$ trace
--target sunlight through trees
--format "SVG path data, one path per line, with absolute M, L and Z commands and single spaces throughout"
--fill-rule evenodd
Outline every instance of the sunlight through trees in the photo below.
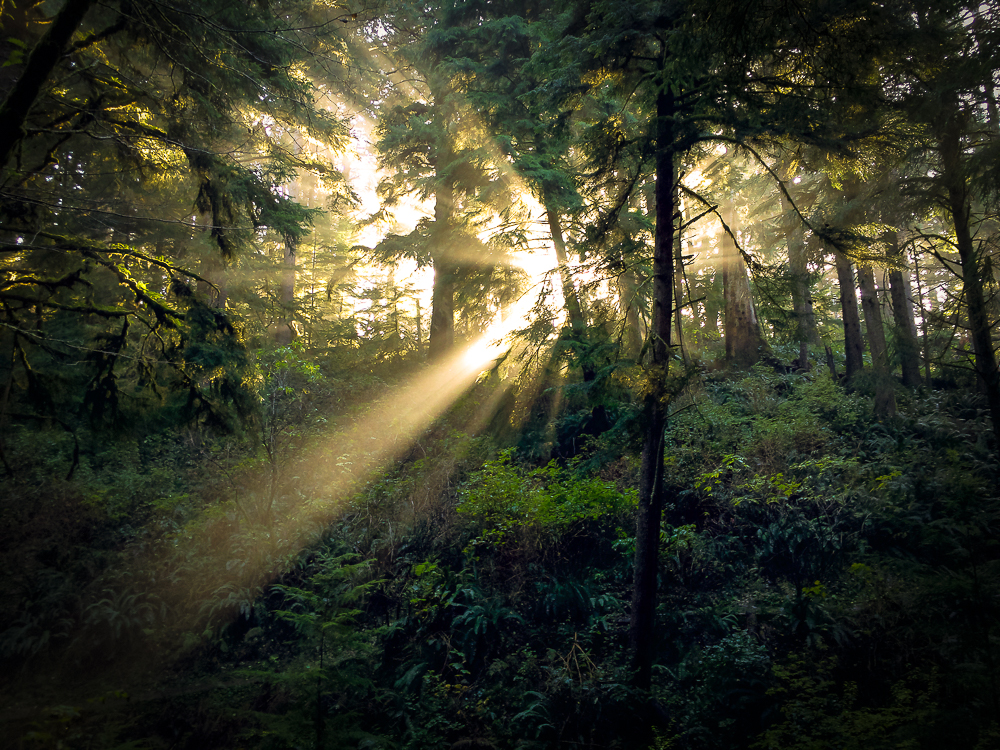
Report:
M 407 0 L 19 1 L 0 3 L 0 555 L 1 734 L 22 748 L 203 747 L 602 748 L 994 747 L 1000 735 L 998 513 L 1000 509 L 1000 7 L 995 0 L 838 0 L 834 2 Z

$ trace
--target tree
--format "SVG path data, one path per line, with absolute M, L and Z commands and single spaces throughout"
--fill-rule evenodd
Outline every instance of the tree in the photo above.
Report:
M 779 133 L 814 144 L 843 144 L 843 131 L 825 116 L 843 81 L 834 55 L 855 31 L 856 22 L 868 8 L 841 8 L 832 16 L 829 9 L 807 6 L 791 14 L 764 4 L 740 5 L 689 3 L 644 3 L 628 5 L 596 2 L 572 18 L 586 17 L 585 34 L 568 22 L 562 48 L 575 53 L 584 48 L 592 55 L 586 66 L 612 77 L 631 109 L 637 101 L 649 108 L 642 143 L 656 180 L 652 287 L 652 321 L 650 332 L 649 391 L 644 395 L 642 455 L 630 639 L 637 686 L 648 689 L 655 647 L 654 624 L 657 549 L 663 497 L 663 431 L 666 417 L 672 301 L 672 256 L 675 209 L 672 192 L 677 179 L 676 159 L 699 143 L 743 144 L 755 139 L 766 142 Z M 621 131 L 614 121 L 617 112 L 592 127 L 612 149 Z M 814 46 L 815 34 L 834 37 L 835 43 Z
M 919 156 L 929 171 L 906 176 L 903 187 L 919 206 L 935 206 L 947 220 L 952 233 L 941 250 L 955 253 L 973 353 L 974 369 L 987 400 L 996 441 L 1000 447 L 1000 381 L 988 299 L 994 281 L 986 271 L 991 256 L 991 242 L 975 235 L 974 226 L 989 213 L 989 198 L 996 196 L 996 171 L 983 165 L 994 164 L 1000 145 L 1000 135 L 991 119 L 998 62 L 996 52 L 1000 31 L 1000 15 L 994 5 L 958 2 L 920 4 L 907 18 L 903 30 L 906 40 L 897 54 L 884 60 L 882 93 L 886 103 L 904 113 L 921 134 L 909 159 Z
M 451 5 L 445 20 L 461 32 L 450 35 L 450 62 L 461 79 L 463 97 L 480 118 L 493 139 L 494 150 L 509 162 L 510 183 L 528 192 L 539 202 L 553 253 L 566 322 L 560 334 L 560 350 L 571 354 L 577 363 L 587 396 L 593 400 L 600 367 L 606 363 L 600 352 L 610 349 L 587 326 L 595 320 L 588 312 L 582 291 L 574 281 L 571 255 L 581 260 L 601 254 L 581 229 L 582 219 L 594 207 L 580 193 L 580 158 L 571 152 L 575 143 L 579 143 L 584 110 L 594 106 L 592 92 L 559 88 L 549 90 L 551 70 L 560 63 L 549 51 L 559 32 L 559 22 L 551 7 L 527 8 L 517 1 L 509 3 L 466 3 Z M 580 429 L 589 435 L 606 431 L 610 421 L 603 404 L 597 403 Z M 508 222 L 519 235 L 520 244 L 526 247 L 530 239 L 524 223 L 512 215 Z M 597 193 L 600 178 L 592 174 L 589 193 Z M 635 300 L 629 300 L 634 324 L 629 330 L 635 332 Z M 642 344 L 633 341 L 633 356 L 638 354 Z
M 808 370 L 810 366 L 808 355 L 810 345 L 819 345 L 819 340 L 813 308 L 805 229 L 795 212 L 790 196 L 794 196 L 796 203 L 801 204 L 801 191 L 795 191 L 793 170 L 787 169 L 783 175 L 784 189 L 778 191 L 783 217 L 783 231 L 787 247 L 788 269 L 791 287 L 792 312 L 794 317 L 795 335 L 800 344 L 799 355 L 799 367 Z
M 438 360 L 454 346 L 456 295 L 462 283 L 484 273 L 491 277 L 490 290 L 508 300 L 517 284 L 517 274 L 506 273 L 496 250 L 479 240 L 479 226 L 500 199 L 495 192 L 505 190 L 485 149 L 475 143 L 472 134 L 480 129 L 465 103 L 458 78 L 448 58 L 460 30 L 454 25 L 446 4 L 427 16 L 422 9 L 403 6 L 377 21 L 384 51 L 412 74 L 406 83 L 413 93 L 386 101 L 376 129 L 380 159 L 391 175 L 379 188 L 387 206 L 392 206 L 404 194 L 414 194 L 422 200 L 433 199 L 433 220 L 423 220 L 406 239 L 391 237 L 376 250 L 382 259 L 400 252 L 434 269 L 428 357 Z
M 724 311 L 724 337 L 726 348 L 726 359 L 742 367 L 749 367 L 760 360 L 762 356 L 769 353 L 769 348 L 761 332 L 747 276 L 747 267 L 735 237 L 737 229 L 735 208 L 730 200 L 720 212 L 724 226 L 720 242 L 721 248 L 721 260 L 725 306 Z
M 889 276 L 896 347 L 901 367 L 903 385 L 912 389 L 918 387 L 921 382 L 919 367 L 920 350 L 914 312 L 915 303 L 911 289 L 909 265 L 899 244 L 898 231 L 889 231 L 882 237 L 888 247 L 887 256 L 891 263 Z
M 872 266 L 866 264 L 858 266 L 858 281 L 861 292 L 861 303 L 864 311 L 866 332 L 876 381 L 875 402 L 875 412 L 881 417 L 894 416 L 896 409 L 895 398 L 892 389 L 884 327 Z
M 22 129 L 31 109 L 49 79 L 70 39 L 79 27 L 92 4 L 92 0 L 67 1 L 53 19 L 48 29 L 32 49 L 16 82 L 0 106 L 0 168 L 5 167 L 14 149 L 26 134 Z
M 115 418 L 120 405 L 151 409 L 162 385 L 169 383 L 174 408 L 187 417 L 199 414 L 221 425 L 247 406 L 240 385 L 246 363 L 232 322 L 223 314 L 220 263 L 199 264 L 202 254 L 229 259 L 255 246 L 265 231 L 298 239 L 307 231 L 312 214 L 287 196 L 283 187 L 298 169 L 328 169 L 298 157 L 282 143 L 282 134 L 295 131 L 338 148 L 348 135 L 344 123 L 317 106 L 313 88 L 292 70 L 301 39 L 292 24 L 303 5 L 293 1 L 268 8 L 179 2 L 146 6 L 127 3 L 101 5 L 76 22 L 78 39 L 44 76 L 30 57 L 13 91 L 23 84 L 38 94 L 9 121 L 15 131 L 2 184 L 4 201 L 0 216 L 4 280 L 0 289 L 3 325 L 13 335 L 7 406 L 30 419 L 59 414 L 69 425 L 88 413 L 95 424 Z M 87 3 L 68 3 L 35 49 L 45 55 L 57 27 Z M 82 359 L 88 363 L 65 382 L 58 363 Z

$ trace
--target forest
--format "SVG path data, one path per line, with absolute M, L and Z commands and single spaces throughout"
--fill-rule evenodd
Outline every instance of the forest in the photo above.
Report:
M 975 0 L 0 0 L 0 745 L 21 750 L 646 749 L 667 750 L 993 750 L 1000 738 L 1000 1 Z

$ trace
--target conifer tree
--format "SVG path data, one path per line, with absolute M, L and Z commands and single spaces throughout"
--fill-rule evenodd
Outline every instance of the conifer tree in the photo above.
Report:
M 787 169 L 783 175 L 784 189 L 778 191 L 782 214 L 782 227 L 787 248 L 788 269 L 791 285 L 792 312 L 794 317 L 795 335 L 800 344 L 799 357 L 799 368 L 808 370 L 810 366 L 808 355 L 810 345 L 814 346 L 820 344 L 813 307 L 811 281 L 808 265 L 807 245 L 804 227 L 794 209 L 805 210 L 802 198 L 803 191 L 795 189 L 793 169 Z M 794 199 L 796 206 L 791 205 Z
M 300 159 L 281 139 L 290 130 L 339 148 L 348 136 L 344 123 L 317 106 L 312 85 L 297 73 L 295 61 L 305 42 L 293 24 L 307 4 L 291 0 L 268 7 L 178 1 L 158 4 L 111 3 L 94 6 L 78 24 L 73 40 L 42 82 L 29 61 L 20 73 L 19 83 L 32 75 L 39 90 L 13 143 L 0 185 L 4 280 L 0 292 L 4 328 L 13 333 L 14 364 L 8 377 L 9 390 L 29 415 L 81 409 L 97 423 L 112 418 L 127 394 L 129 403 L 156 402 L 157 384 L 167 383 L 181 413 L 224 422 L 225 403 L 246 411 L 240 368 L 247 366 L 232 322 L 222 313 L 219 262 L 201 263 L 199 257 L 230 259 L 256 246 L 263 232 L 298 238 L 306 232 L 312 215 L 288 197 L 283 187 L 299 169 L 329 169 Z M 59 362 L 82 357 L 89 363 L 70 386 L 54 388 Z M 44 51 L 47 36 L 34 47 Z
M 920 350 L 914 313 L 915 303 L 910 281 L 910 270 L 899 241 L 899 232 L 891 230 L 882 235 L 887 245 L 887 256 L 891 264 L 889 274 L 896 347 L 901 367 L 903 385 L 912 389 L 918 387 L 921 382 L 919 367 Z
M 583 260 L 587 252 L 600 253 L 588 244 L 579 228 L 583 216 L 593 209 L 581 193 L 579 163 L 571 155 L 572 147 L 579 145 L 584 109 L 595 106 L 586 96 L 573 96 L 581 90 L 551 89 L 551 78 L 561 59 L 552 52 L 552 44 L 561 34 L 557 9 L 547 5 L 529 7 L 516 0 L 508 3 L 464 3 L 451 6 L 450 16 L 463 32 L 451 38 L 451 63 L 462 76 L 464 97 L 492 135 L 496 152 L 508 161 L 515 186 L 530 192 L 542 208 L 542 221 L 550 241 L 567 323 L 561 334 L 567 350 L 574 352 L 584 384 L 594 384 L 600 366 L 592 352 L 603 343 L 592 339 L 584 296 L 573 276 L 571 255 Z M 585 428 L 588 432 L 603 432 L 608 422 L 604 407 L 598 404 Z M 638 315 L 633 292 L 622 308 L 631 311 L 632 326 L 627 330 L 635 332 Z M 598 194 L 600 177 L 591 173 L 587 188 L 590 196 Z M 632 356 L 638 355 L 642 344 L 632 341 Z
M 736 212 L 730 199 L 720 213 L 725 225 L 720 239 L 724 302 L 724 336 L 727 360 L 748 369 L 770 351 L 760 329 L 747 275 L 747 267 L 734 235 L 737 231 Z
M 433 218 L 422 220 L 406 239 L 392 236 L 379 246 L 376 255 L 385 260 L 400 253 L 434 269 L 429 345 L 429 358 L 438 359 L 454 345 L 456 301 L 462 284 L 484 274 L 492 282 L 485 286 L 492 295 L 510 298 L 516 283 L 516 274 L 509 273 L 495 249 L 479 239 L 479 227 L 503 198 L 496 194 L 506 189 L 487 150 L 475 141 L 482 139 L 481 126 L 465 102 L 457 72 L 449 56 L 462 32 L 457 18 L 449 14 L 447 3 L 425 14 L 425 8 L 401 4 L 376 22 L 384 54 L 408 72 L 407 84 L 384 104 L 376 130 L 377 146 L 383 167 L 390 173 L 379 189 L 388 208 L 408 193 L 433 202 Z
M 954 252 L 956 270 L 961 278 L 963 300 L 976 375 L 987 400 L 997 443 L 1000 447 L 1000 380 L 989 300 L 995 282 L 989 273 L 991 242 L 985 235 L 975 235 L 974 226 L 986 215 L 997 192 L 996 170 L 991 168 L 1000 152 L 1000 136 L 990 114 L 1000 61 L 996 52 L 1000 34 L 1000 15 L 994 5 L 957 1 L 942 3 L 915 3 L 908 15 L 892 28 L 898 43 L 881 57 L 880 81 L 884 106 L 904 114 L 914 133 L 906 159 L 920 166 L 902 177 L 902 192 L 910 198 L 911 209 L 925 216 L 940 214 L 950 227 L 950 236 L 937 253 L 939 259 Z
M 837 144 L 839 137 L 838 124 L 819 114 L 836 97 L 839 69 L 827 61 L 871 8 L 838 8 L 839 17 L 830 16 L 831 9 L 807 4 L 790 14 L 765 4 L 641 3 L 628 4 L 595 2 L 568 16 L 568 20 L 560 47 L 570 55 L 586 49 L 585 69 L 612 74 L 631 110 L 641 101 L 648 116 L 642 136 L 643 148 L 656 181 L 649 372 L 650 387 L 644 402 L 644 438 L 640 480 L 630 640 L 638 687 L 649 688 L 655 648 L 654 625 L 657 550 L 663 498 L 663 431 L 665 423 L 672 309 L 672 258 L 675 208 L 673 199 L 678 157 L 702 141 L 737 145 L 782 134 L 813 143 Z M 622 137 L 621 116 L 616 111 L 592 128 L 610 145 Z M 830 36 L 833 41 L 816 44 L 817 35 Z

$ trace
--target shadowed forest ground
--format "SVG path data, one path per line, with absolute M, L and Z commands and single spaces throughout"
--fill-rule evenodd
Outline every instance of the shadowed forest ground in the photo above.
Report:
M 540 460 L 530 417 L 517 444 L 501 450 L 496 438 L 460 431 L 488 396 L 488 380 L 386 462 L 354 429 L 371 415 L 331 401 L 334 384 L 322 379 L 283 456 L 273 505 L 269 497 L 271 463 L 249 460 L 236 439 L 199 440 L 196 432 L 84 442 L 73 479 L 64 479 L 70 444 L 60 430 L 24 432 L 9 449 L 23 471 L 4 505 L 5 593 L 5 732 L 25 747 L 632 747 L 637 705 L 625 659 L 637 459 L 612 429 L 575 456 Z M 668 511 L 661 538 L 654 693 L 669 719 L 655 730 L 662 747 L 991 747 L 996 735 L 997 466 L 978 399 L 963 392 L 900 394 L 900 413 L 890 421 L 874 421 L 870 396 L 846 392 L 825 374 L 779 374 L 764 368 L 708 374 L 676 397 L 667 433 Z

